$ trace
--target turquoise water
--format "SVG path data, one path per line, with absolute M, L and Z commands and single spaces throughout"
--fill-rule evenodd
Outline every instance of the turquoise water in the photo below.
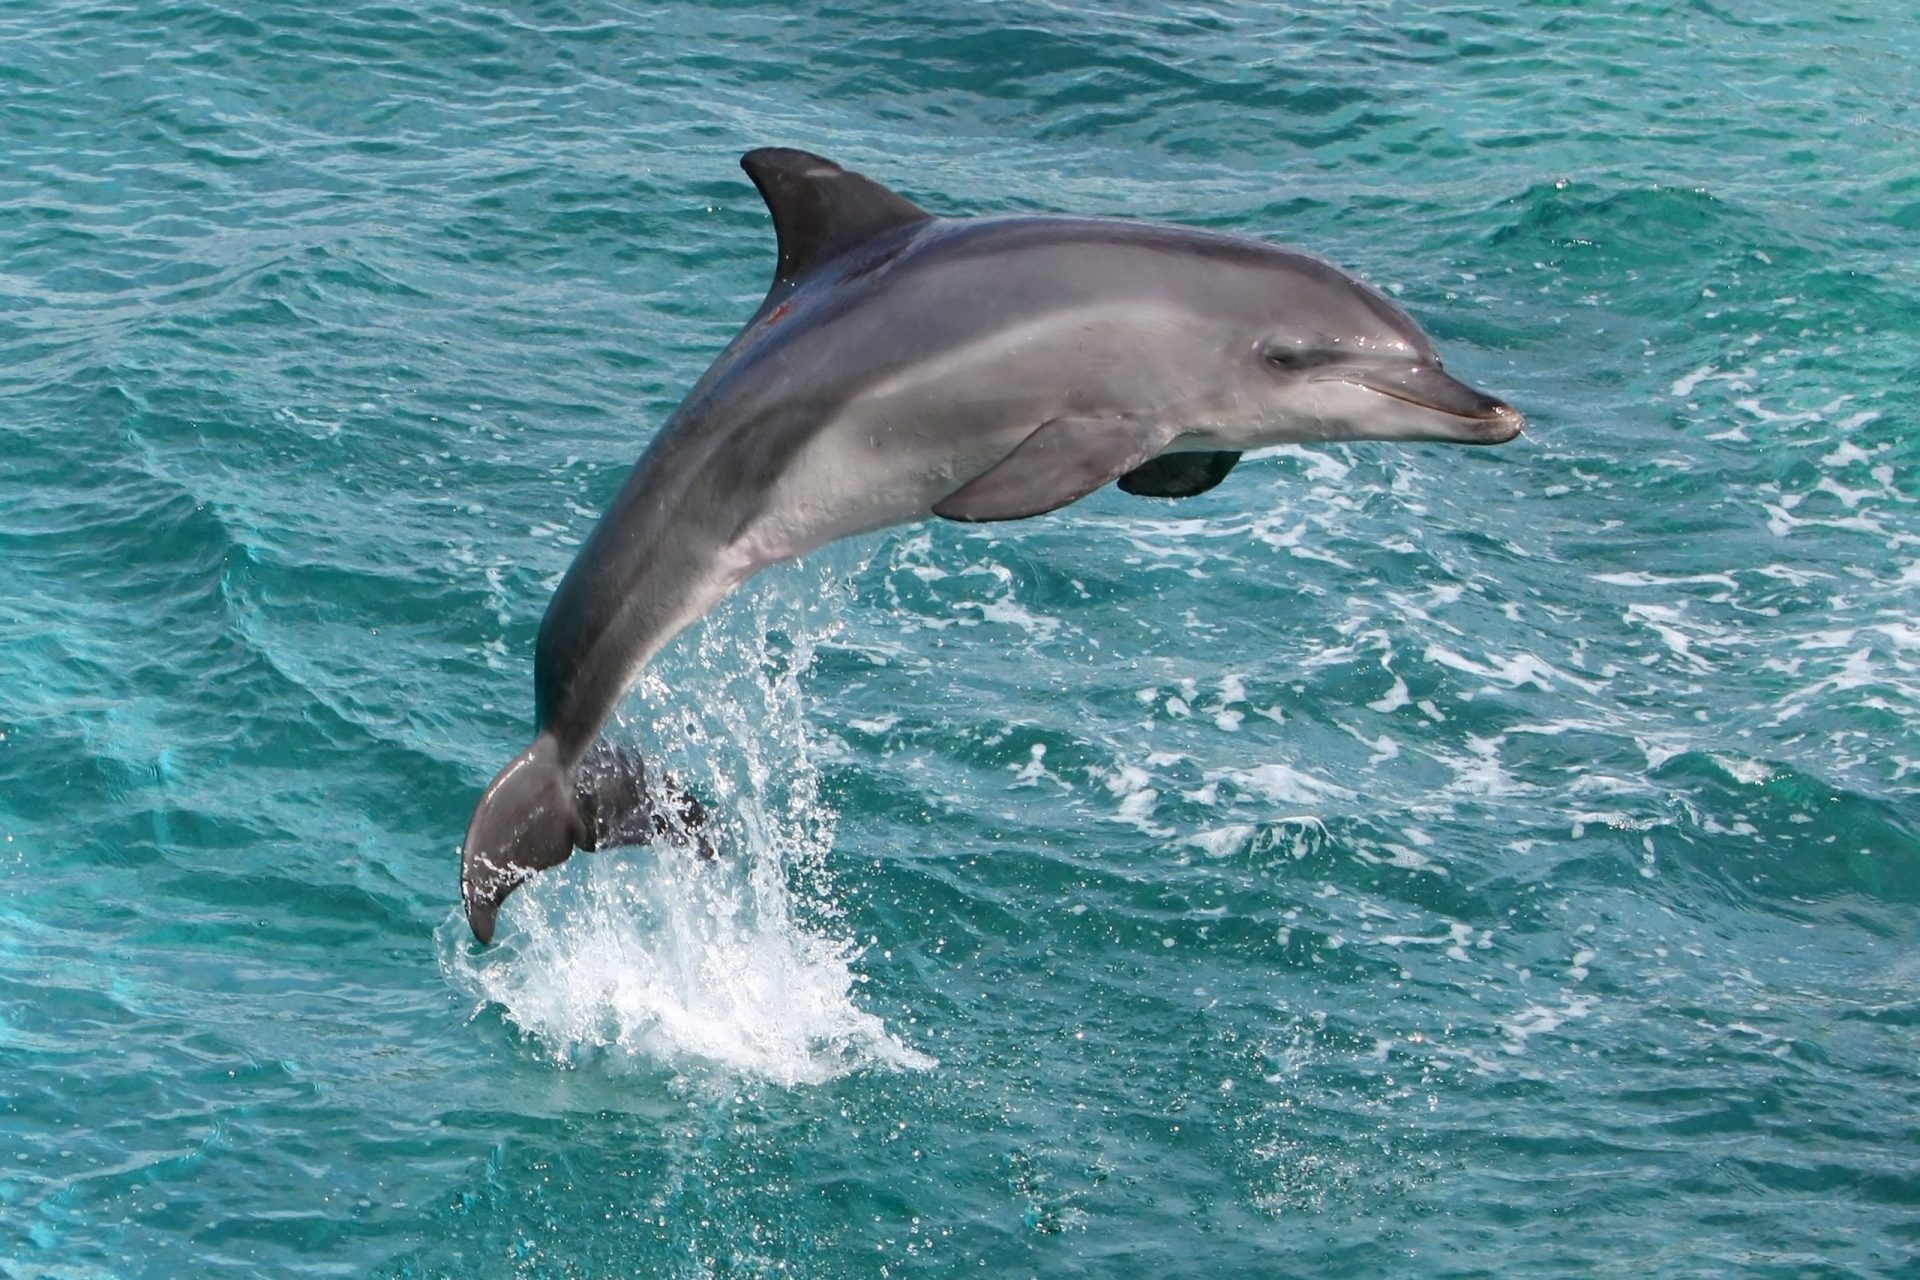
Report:
M 40 1276 L 885 1276 L 1900 1275 L 1920 1252 L 1920 434 L 1920 41 L 1906 0 L 1828 4 L 881 6 L 127 4 L 0 7 L 0 1275 Z M 1065 209 L 1236 229 L 1308 247 L 1397 292 L 1465 376 L 1525 410 L 1530 434 L 1496 451 L 1362 445 L 1272 452 L 1177 506 L 1106 492 L 1053 517 L 998 527 L 908 527 L 770 574 L 676 644 L 627 703 L 622 729 L 714 803 L 730 855 L 713 868 L 646 852 L 578 859 L 515 897 L 495 949 L 474 948 L 457 911 L 457 846 L 480 786 L 527 737 L 534 630 L 559 573 L 642 445 L 757 302 L 773 265 L 768 219 L 734 159 L 768 142 L 817 149 L 948 213 Z

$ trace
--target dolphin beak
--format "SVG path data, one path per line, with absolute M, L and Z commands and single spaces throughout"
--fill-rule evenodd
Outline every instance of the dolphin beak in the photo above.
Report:
M 1445 373 L 1437 365 L 1377 366 L 1344 369 L 1330 379 L 1344 381 L 1446 417 L 1442 439 L 1460 443 L 1501 444 L 1514 438 L 1524 430 L 1525 418 L 1508 403 L 1487 395 Z

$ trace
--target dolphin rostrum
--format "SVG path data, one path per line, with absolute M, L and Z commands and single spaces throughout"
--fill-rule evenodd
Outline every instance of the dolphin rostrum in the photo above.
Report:
M 769 206 L 778 243 L 778 266 L 768 297 L 659 432 L 577 554 L 548 607 L 535 645 L 535 739 L 487 787 L 465 837 L 461 883 L 469 924 L 482 943 L 491 940 L 501 902 L 525 879 L 583 849 L 643 841 L 700 818 L 698 804 L 668 781 L 650 788 L 636 756 L 599 739 L 602 728 L 645 664 L 675 636 L 757 571 L 847 536 L 934 516 L 969 522 L 1023 519 L 1067 505 L 1114 480 L 1128 494 L 1177 499 L 1217 486 L 1245 450 L 1289 442 L 1371 439 L 1495 444 L 1521 432 L 1520 413 L 1449 376 L 1422 328 L 1386 295 L 1314 257 L 1242 236 L 1121 220 L 1054 216 L 938 218 L 878 183 L 805 151 L 752 150 L 740 162 Z

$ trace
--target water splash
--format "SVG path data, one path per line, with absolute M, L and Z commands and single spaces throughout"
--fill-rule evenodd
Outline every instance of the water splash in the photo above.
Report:
M 501 1015 L 562 1062 L 600 1054 L 792 1084 L 815 1083 L 870 1066 L 923 1069 L 934 1065 L 855 1001 L 860 948 L 833 930 L 839 917 L 826 864 L 835 814 L 822 800 L 801 706 L 800 678 L 834 627 L 834 604 L 845 600 L 844 577 L 831 564 L 775 574 L 710 620 L 698 636 L 649 672 L 612 735 L 647 746 L 649 756 L 708 798 L 721 857 L 710 863 L 670 846 L 582 856 L 515 893 L 502 917 L 506 936 L 490 950 L 469 947 L 463 920 L 451 920 L 439 930 L 441 965 L 454 985 Z

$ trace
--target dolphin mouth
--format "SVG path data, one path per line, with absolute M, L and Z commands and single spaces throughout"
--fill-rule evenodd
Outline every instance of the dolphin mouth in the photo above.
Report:
M 1453 378 L 1432 364 L 1404 368 L 1343 370 L 1322 380 L 1344 382 L 1453 420 L 1455 425 L 1446 438 L 1464 443 L 1493 444 L 1509 441 L 1523 432 L 1526 419 L 1510 405 Z

